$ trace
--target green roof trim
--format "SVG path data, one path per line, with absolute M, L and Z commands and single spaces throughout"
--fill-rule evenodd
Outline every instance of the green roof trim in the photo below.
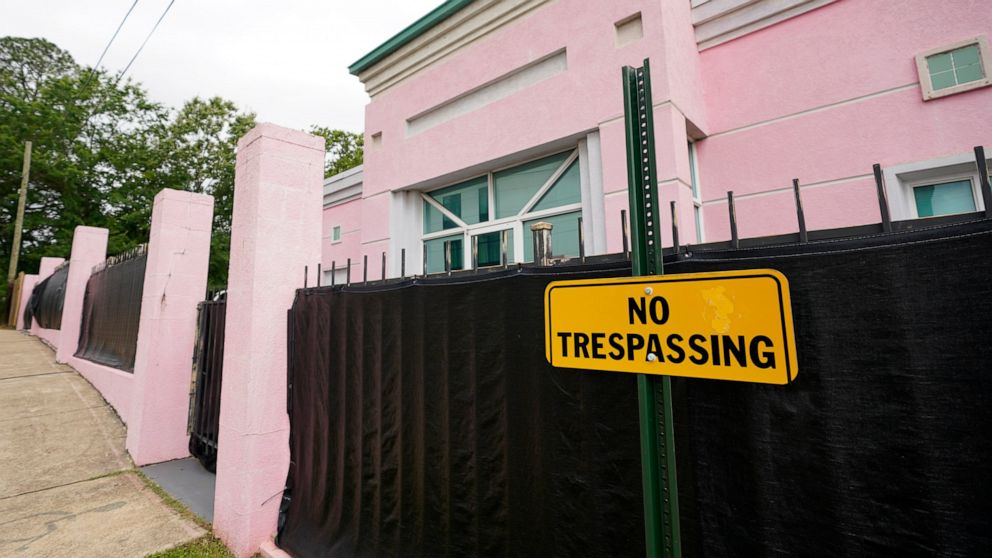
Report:
M 404 29 L 348 67 L 349 73 L 356 75 L 375 64 L 423 34 L 471 3 L 474 0 L 448 0 Z

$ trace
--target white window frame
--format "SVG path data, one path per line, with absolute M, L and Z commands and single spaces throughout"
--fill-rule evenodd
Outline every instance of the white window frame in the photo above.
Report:
M 342 242 L 343 236 L 342 225 L 332 225 L 330 233 L 330 239 L 332 244 L 337 244 Z M 337 232 L 337 238 L 335 238 L 335 232 Z
M 515 215 L 498 219 L 495 218 L 495 174 L 505 170 L 515 168 L 564 151 L 557 151 L 491 170 L 486 174 L 487 178 L 489 221 L 470 225 L 442 206 L 430 193 L 469 181 L 474 178 L 462 180 L 420 192 L 421 199 L 439 211 L 450 220 L 455 223 L 456 227 L 430 233 L 422 233 L 420 239 L 421 251 L 425 241 L 461 234 L 463 238 L 463 269 L 472 269 L 472 237 L 482 234 L 508 229 L 513 229 L 513 260 L 506 263 L 522 261 L 525 245 L 523 222 L 579 211 L 583 213 L 583 221 L 587 221 L 582 202 L 536 211 L 531 211 L 556 182 L 568 169 L 570 165 L 579 159 L 579 150 L 576 146 L 546 181 Z M 580 185 L 580 192 L 585 193 Z M 421 224 L 424 217 L 421 213 Z
M 944 157 L 883 168 L 883 176 L 892 220 L 902 220 L 919 218 L 913 191 L 916 187 L 963 180 L 970 180 L 972 187 L 972 193 L 975 201 L 976 211 L 985 211 L 978 171 L 973 151 Z
M 697 244 L 701 244 L 705 242 L 705 234 L 703 204 L 701 198 L 701 186 L 699 178 L 698 153 L 696 146 L 696 142 L 690 140 L 688 144 L 688 149 L 690 153 L 689 161 L 691 166 L 690 173 L 690 189 L 693 205 L 693 211 L 694 227 L 696 230 L 696 235 L 695 239 Z M 698 213 L 698 223 L 695 221 Z
M 981 35 L 945 45 L 919 53 L 915 58 L 923 100 L 927 101 L 987 86 L 992 85 L 992 54 L 987 36 Z M 981 63 L 985 77 L 982 79 L 938 90 L 934 90 L 927 61 L 928 57 L 948 52 L 971 45 L 978 45 Z

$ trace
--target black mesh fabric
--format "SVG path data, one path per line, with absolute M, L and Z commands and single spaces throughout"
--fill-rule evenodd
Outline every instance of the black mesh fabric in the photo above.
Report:
M 25 311 L 25 323 L 27 328 L 31 327 L 34 319 L 40 328 L 57 330 L 61 328 L 61 321 L 68 274 L 70 265 L 66 264 L 47 278 L 36 285 L 33 290 Z
M 74 356 L 127 372 L 133 372 L 134 368 L 147 254 L 141 254 L 130 259 L 116 263 L 92 274 L 87 282 L 84 298 L 82 321 L 78 349 Z
M 290 444 L 292 459 L 279 544 L 297 556 L 371 557 L 376 556 L 644 556 L 635 376 L 550 368 L 544 360 L 542 296 L 550 280 L 629 275 L 629 269 L 565 268 L 479 276 L 478 280 L 432 280 L 381 288 L 325 288 L 300 291 L 290 316 Z M 799 357 L 799 378 L 787 386 L 675 379 L 676 437 L 684 556 L 992 556 L 992 484 L 986 479 L 992 457 L 992 380 L 988 342 L 992 317 L 992 221 L 982 221 L 902 233 L 747 250 L 695 253 L 667 259 L 667 274 L 769 267 L 783 272 L 790 282 Z
M 525 556 L 644 556 L 644 543 L 635 376 L 555 370 L 544 361 L 542 291 L 549 280 L 573 276 L 514 274 L 500 279 L 462 284 L 410 286 L 379 292 L 344 291 L 332 288 L 301 291 L 295 303 L 291 328 L 293 338 L 291 408 L 292 497 L 280 543 L 296 556 L 405 556 L 416 557 Z

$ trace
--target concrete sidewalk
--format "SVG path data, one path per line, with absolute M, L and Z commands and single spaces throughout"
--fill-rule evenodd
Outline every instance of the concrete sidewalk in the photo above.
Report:
M 0 556 L 95 556 L 140 557 L 190 541 L 204 534 L 204 530 L 171 510 L 139 477 L 125 450 L 125 427 L 97 391 L 71 368 L 55 363 L 53 352 L 34 337 L 7 329 L 0 331 Z

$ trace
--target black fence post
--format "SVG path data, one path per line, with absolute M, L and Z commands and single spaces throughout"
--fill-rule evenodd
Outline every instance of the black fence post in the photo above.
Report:
M 892 231 L 891 221 L 887 197 L 881 168 L 880 164 L 876 163 L 873 166 L 873 173 L 876 185 L 877 196 L 881 215 L 883 231 L 887 233 Z
M 804 244 L 808 242 L 808 238 L 800 189 L 799 178 L 793 178 L 793 186 L 799 229 L 800 243 Z
M 992 186 L 990 186 L 990 181 L 988 168 L 983 146 L 975 146 L 974 149 L 978 171 L 981 190 L 983 199 L 985 215 L 986 218 L 992 218 Z
M 739 237 L 738 233 L 735 203 L 733 191 L 728 191 L 727 193 L 729 220 L 731 235 L 731 243 L 734 250 L 739 249 Z
M 676 255 L 680 254 L 680 249 L 679 228 L 677 212 L 677 201 L 671 201 L 670 203 L 672 222 L 673 248 Z

